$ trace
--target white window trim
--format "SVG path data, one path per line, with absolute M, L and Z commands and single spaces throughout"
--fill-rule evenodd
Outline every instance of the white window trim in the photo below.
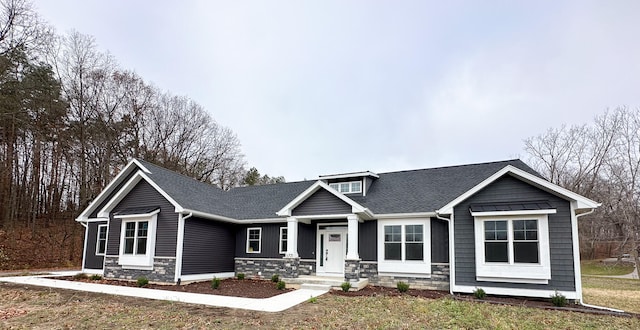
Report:
M 279 234 L 279 253 L 281 254 L 285 254 L 287 253 L 287 249 L 283 250 L 282 242 L 286 240 L 284 240 L 283 239 L 283 231 L 288 229 L 286 228 L 288 227 L 280 227 Z M 289 235 L 288 231 L 287 234 L 287 240 L 286 238 L 287 246 L 289 242 L 288 235 L 289 237 Z
M 157 215 L 160 210 L 155 211 L 147 214 L 123 215 L 117 215 L 113 218 L 121 218 L 121 224 L 119 256 L 118 264 L 127 269 L 133 269 L 152 270 L 155 253 L 157 224 Z M 142 255 L 137 255 L 125 254 L 124 251 L 125 231 L 126 223 L 133 222 L 141 222 L 143 221 L 148 221 L 147 243 L 146 254 Z
M 474 221 L 476 262 L 476 280 L 481 281 L 521 283 L 548 284 L 548 280 L 551 279 L 550 254 L 549 243 L 548 214 L 532 214 L 530 215 L 488 216 L 476 216 Z M 513 220 L 538 220 L 539 263 L 513 263 Z M 484 221 L 508 221 L 508 246 L 509 262 L 505 263 L 495 262 L 485 262 Z
M 424 218 L 420 219 L 406 219 L 378 220 L 378 272 L 385 276 L 391 274 L 401 276 L 419 275 L 423 277 L 430 277 L 431 271 L 431 227 L 429 218 Z M 404 246 L 405 246 L 405 225 L 423 225 L 423 252 L 424 260 L 404 260 L 405 256 Z M 402 260 L 384 260 L 384 227 L 390 225 L 398 225 L 402 226 Z
M 249 227 L 251 228 L 247 228 L 246 235 L 246 253 L 251 254 L 257 254 L 261 253 L 261 248 L 262 232 L 261 234 L 262 228 L 260 227 Z M 251 230 L 258 230 L 259 232 L 258 247 L 258 251 L 250 251 L 249 249 L 250 245 L 249 244 L 250 240 L 249 239 L 250 235 L 249 234 Z
M 339 193 L 347 194 L 362 193 L 363 191 L 363 184 L 364 184 L 362 180 L 355 180 L 353 181 L 337 182 L 333 182 L 329 184 L 329 188 L 330 187 L 336 191 L 341 192 Z M 340 191 L 340 188 L 339 188 L 341 184 L 348 184 L 349 189 L 347 190 L 349 191 Z M 360 183 L 360 189 L 356 191 L 357 190 L 352 190 L 353 186 L 351 185 L 354 183 Z M 334 187 L 336 185 L 339 187 Z
M 106 224 L 101 224 L 97 226 L 96 240 L 95 255 L 100 256 L 104 256 L 106 255 L 107 243 L 107 231 L 108 225 Z M 100 236 L 100 229 L 102 228 L 106 228 L 105 231 L 105 251 L 101 253 L 98 252 L 99 248 Z

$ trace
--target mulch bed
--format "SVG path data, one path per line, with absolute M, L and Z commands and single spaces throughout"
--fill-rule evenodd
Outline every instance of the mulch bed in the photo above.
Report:
M 188 284 L 176 285 L 147 284 L 145 288 L 184 292 L 219 295 L 240 297 L 253 298 L 269 298 L 284 293 L 292 291 L 293 289 L 278 290 L 275 283 L 269 280 L 263 280 L 249 279 L 239 280 L 230 278 L 228 279 L 223 279 L 218 289 L 213 289 L 210 281 L 193 282 Z M 136 281 L 130 281 L 106 279 L 92 280 L 88 278 L 78 279 L 70 276 L 64 277 L 55 277 L 54 279 L 77 281 L 89 283 L 103 284 L 133 287 L 137 287 Z
M 372 297 L 395 296 L 406 296 L 419 297 L 429 299 L 438 299 L 446 297 L 451 297 L 456 300 L 478 303 L 527 307 L 554 310 L 568 311 L 607 315 L 626 316 L 640 318 L 640 314 L 628 313 L 620 313 L 583 306 L 575 304 L 570 304 L 564 307 L 557 307 L 552 304 L 550 299 L 501 296 L 488 296 L 482 300 L 477 299 L 472 295 L 460 294 L 452 295 L 446 291 L 441 291 L 414 289 L 409 289 L 406 293 L 401 293 L 395 288 L 375 286 L 370 285 L 360 290 L 344 292 L 340 290 L 331 290 L 332 295 L 359 297 L 357 296 Z

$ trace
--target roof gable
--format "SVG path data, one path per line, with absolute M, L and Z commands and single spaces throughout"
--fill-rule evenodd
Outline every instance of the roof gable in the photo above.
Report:
M 351 213 L 362 214 L 366 216 L 370 216 L 371 215 L 370 211 L 361 205 L 357 203 L 351 199 L 329 187 L 327 184 L 322 181 L 317 181 L 303 192 L 297 196 L 286 205 L 282 209 L 276 213 L 279 216 L 292 216 L 292 210 L 294 209 L 310 197 L 316 192 L 321 189 L 325 190 L 339 199 L 351 206 Z
M 552 183 L 540 177 L 527 172 L 511 165 L 508 165 L 503 168 L 468 190 L 451 201 L 441 208 L 436 211 L 436 213 L 443 214 L 452 214 L 453 209 L 456 205 L 470 197 L 479 191 L 503 176 L 509 174 L 527 183 L 531 184 L 549 192 L 577 203 L 577 209 L 590 209 L 597 208 L 600 204 L 587 198 Z

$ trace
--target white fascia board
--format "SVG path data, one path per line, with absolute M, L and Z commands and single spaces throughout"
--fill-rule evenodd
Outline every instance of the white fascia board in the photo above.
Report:
M 438 215 L 434 212 L 420 212 L 416 213 L 400 213 L 378 214 L 374 214 L 373 217 L 377 219 L 397 219 L 418 218 L 431 217 L 435 217 Z
M 130 178 L 130 179 L 98 213 L 98 217 L 108 217 L 110 211 L 131 191 L 140 180 L 144 180 L 148 183 L 166 199 L 174 206 L 176 212 L 180 213 L 184 209 L 176 201 L 163 190 L 141 170 L 140 170 Z
M 88 222 L 86 223 L 96 222 L 100 222 L 109 221 L 109 218 L 103 217 L 99 217 L 95 218 L 90 218 L 86 220 L 81 221 L 84 222 Z
M 150 217 L 159 213 L 160 211 L 159 207 L 157 210 L 148 213 L 138 214 L 132 214 L 118 215 L 114 215 L 114 218 L 128 219 L 135 218 L 146 217 Z
M 80 222 L 81 221 L 87 221 L 90 219 L 88 217 L 94 207 L 101 203 L 104 198 L 106 198 L 113 188 L 120 182 L 121 178 L 125 176 L 125 173 L 128 173 L 133 166 L 137 166 L 143 170 L 148 172 L 148 170 L 141 164 L 136 159 L 132 159 L 116 176 L 101 192 L 89 205 L 75 220 Z
M 215 220 L 231 223 L 237 224 L 242 223 L 244 222 L 236 219 L 218 215 L 208 213 L 204 212 L 187 209 L 183 209 L 180 213 L 185 213 L 187 214 L 192 213 L 194 217 L 195 216 L 197 217 Z
M 454 206 L 465 200 L 498 179 L 499 178 L 508 173 L 512 174 L 527 182 L 535 184 L 571 200 L 576 201 L 579 209 L 587 208 L 591 209 L 599 207 L 601 204 L 552 183 L 546 180 L 529 173 L 511 165 L 508 165 L 503 168 L 472 188 L 438 210 L 436 212 L 439 214 L 452 214 Z
M 365 177 L 372 177 L 379 178 L 379 175 L 375 173 L 368 171 L 363 171 L 361 172 L 356 172 L 339 174 L 331 175 L 321 175 L 320 174 L 319 179 L 323 180 L 338 179 L 346 178 Z
M 329 187 L 330 186 L 320 180 L 318 180 L 312 185 L 286 205 L 279 211 L 275 213 L 279 216 L 291 216 L 291 211 L 314 193 L 320 189 L 324 189 L 340 199 L 351 206 L 352 206 L 352 213 L 366 213 L 366 208 L 365 208 L 351 199 Z
M 534 215 L 553 214 L 557 213 L 556 209 L 540 209 L 538 210 L 528 210 L 506 211 L 500 211 L 478 212 L 471 212 L 471 215 L 474 217 L 501 216 L 506 216 L 529 215 Z

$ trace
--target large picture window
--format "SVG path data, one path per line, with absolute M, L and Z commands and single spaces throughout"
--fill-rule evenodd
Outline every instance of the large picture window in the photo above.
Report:
M 149 213 L 139 214 L 118 214 L 113 217 L 121 220 L 119 259 L 119 263 L 123 268 L 140 269 L 148 270 L 153 269 L 153 262 L 155 254 L 155 245 L 157 222 L 157 216 L 159 209 Z
M 491 221 L 484 221 L 484 250 L 485 254 L 484 258 L 485 262 L 522 263 L 539 263 L 538 220 L 513 220 Z
M 549 247 L 548 214 L 489 216 L 478 216 L 482 212 L 477 212 L 475 218 L 476 256 L 476 275 L 478 280 L 483 281 L 536 283 L 547 283 L 550 278 L 550 254 Z M 550 214 L 555 210 L 549 210 Z
M 149 221 L 129 221 L 125 223 L 125 236 L 124 241 L 125 245 L 124 250 L 124 254 L 141 255 L 145 255 L 147 250 L 147 241 L 149 225 Z
M 96 252 L 96 255 L 105 255 L 106 251 L 107 231 L 107 226 L 106 224 L 104 225 L 98 225 L 97 230 Z
M 430 274 L 430 248 L 428 238 L 430 235 L 430 222 L 426 219 L 404 220 L 399 219 L 395 220 L 378 220 L 379 243 L 378 252 L 379 268 L 379 272 L 387 273 L 410 274 Z
M 246 252 L 249 253 L 260 253 L 261 247 L 261 228 L 248 228 L 247 231 L 247 237 Z

